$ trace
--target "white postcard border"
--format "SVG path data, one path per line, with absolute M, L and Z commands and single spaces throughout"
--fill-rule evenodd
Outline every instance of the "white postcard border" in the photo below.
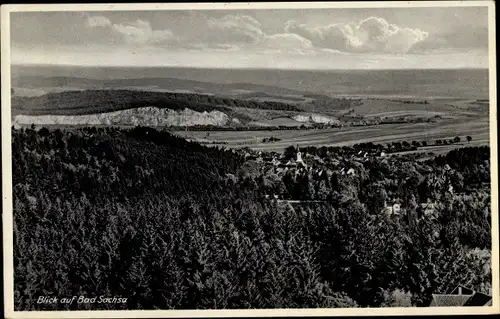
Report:
M 500 313 L 499 277 L 498 188 L 496 81 L 495 13 L 493 1 L 410 1 L 388 2 L 328 2 L 308 3 L 304 2 L 284 3 L 220 3 L 120 4 L 74 4 L 18 5 L 1 5 L 1 45 L 2 85 L 1 90 L 2 118 L 2 199 L 4 278 L 4 309 L 6 318 L 136 318 L 161 317 L 170 318 L 201 317 L 258 317 L 319 316 L 430 315 L 489 314 Z M 492 307 L 406 308 L 353 308 L 331 309 L 269 309 L 247 310 L 131 310 L 109 311 L 14 311 L 13 254 L 12 187 L 10 89 L 10 12 L 63 11 L 114 11 L 179 10 L 220 10 L 265 9 L 375 8 L 442 7 L 470 7 L 473 6 L 488 7 L 489 39 L 489 75 L 491 172 L 492 260 L 492 280 L 493 302 Z

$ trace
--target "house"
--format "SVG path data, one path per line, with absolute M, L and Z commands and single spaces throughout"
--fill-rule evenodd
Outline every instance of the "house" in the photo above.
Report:
M 314 156 L 314 161 L 317 163 L 322 164 L 324 163 L 323 158 L 322 160 L 319 156 L 315 155 L 317 156 Z
M 491 294 L 489 295 L 483 293 L 477 292 L 472 295 L 472 297 L 468 299 L 464 306 L 491 306 L 492 304 L 492 299 Z
M 334 166 L 338 166 L 340 165 L 340 161 L 338 159 L 334 159 L 329 162 Z M 329 159 L 328 157 L 327 159 Z
M 429 185 L 433 187 L 435 189 L 440 189 L 443 185 L 444 180 L 435 175 L 433 175 L 429 180 Z
M 438 295 L 433 293 L 432 297 L 433 297 L 430 307 L 455 307 L 464 306 L 464 304 L 473 296 L 471 295 L 458 295 L 442 294 Z
M 349 175 L 353 176 L 354 174 L 355 176 L 355 172 L 354 168 L 350 168 L 347 172 L 346 174 Z
M 463 286 L 458 286 L 450 293 L 453 295 L 472 295 L 474 291 L 471 289 L 467 288 Z
M 294 160 L 292 160 L 294 159 L 290 160 L 284 165 L 287 167 L 296 167 L 296 164 Z
M 247 161 L 252 160 L 256 160 L 257 158 L 257 156 L 253 154 L 251 154 L 247 152 L 245 154 L 245 160 Z
M 453 194 L 453 186 L 451 185 L 449 185 L 448 190 L 449 193 L 452 194 Z
M 382 210 L 382 214 L 391 215 L 393 214 L 393 207 L 391 206 L 385 206 Z
M 437 214 L 436 203 L 428 202 L 426 203 L 421 203 L 420 205 L 422 209 L 423 215 L 427 217 L 436 217 Z
M 396 214 L 400 214 L 401 210 L 401 203 L 397 202 L 393 203 L 393 213 Z
M 398 199 L 394 199 L 396 200 L 391 201 L 389 205 L 386 203 L 384 209 L 383 207 L 382 213 L 384 213 L 388 215 L 398 215 L 401 213 L 402 209 L 401 201 Z
M 285 167 L 285 165 L 276 157 L 272 159 L 271 163 L 276 167 Z
M 460 286 L 456 288 L 449 294 L 432 294 L 432 300 L 429 306 L 432 307 L 450 307 L 473 306 L 491 306 L 492 298 L 490 293 L 489 295 L 484 293 L 473 291 L 475 290 Z

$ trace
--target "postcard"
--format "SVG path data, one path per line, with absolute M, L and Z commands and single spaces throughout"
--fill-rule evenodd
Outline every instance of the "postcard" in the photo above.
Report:
M 498 196 L 495 22 L 494 1 L 364 2 L 2 5 L 2 171 L 5 317 L 9 318 L 119 318 L 244 317 L 487 314 L 499 313 Z

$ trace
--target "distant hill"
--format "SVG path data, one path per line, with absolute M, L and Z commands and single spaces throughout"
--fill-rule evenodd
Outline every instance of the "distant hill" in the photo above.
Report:
M 52 87 L 56 87 L 75 86 L 83 89 L 88 88 L 94 87 L 96 88 L 102 86 L 102 81 L 94 79 L 81 78 L 77 77 L 55 77 L 33 76 L 23 76 L 21 77 L 12 77 L 11 83 L 13 87 L 36 88 Z
M 237 95 L 239 91 L 256 92 L 267 95 L 301 95 L 305 92 L 275 86 L 263 85 L 248 83 L 233 83 L 229 84 L 213 83 L 191 80 L 163 77 L 137 78 L 103 80 L 90 78 L 59 76 L 52 77 L 40 76 L 16 76 L 12 78 L 12 87 L 44 90 L 48 93 L 66 88 L 83 90 L 90 89 L 143 89 L 170 91 L 190 91 L 198 93 L 208 93 L 223 96 L 230 96 Z M 235 94 L 231 93 L 235 90 Z
M 121 79 L 131 79 L 126 85 L 145 86 L 151 78 L 158 87 L 168 90 L 182 89 L 195 90 L 195 86 L 202 85 L 208 92 L 230 94 L 227 90 L 236 89 L 261 92 L 273 95 L 290 95 L 304 93 L 313 93 L 336 97 L 343 96 L 379 96 L 384 95 L 412 97 L 420 99 L 431 99 L 432 97 L 470 99 L 486 99 L 489 95 L 488 69 L 411 70 L 297 70 L 247 69 L 218 69 L 196 68 L 156 67 L 88 67 L 45 65 L 11 65 L 12 83 L 27 84 L 34 88 L 38 87 L 39 77 L 81 77 L 79 78 L 105 80 L 107 85 Z
M 41 96 L 31 97 L 12 97 L 12 104 L 13 115 L 80 115 L 111 112 L 133 108 L 150 107 L 163 108 L 173 110 L 179 110 L 189 109 L 199 112 L 218 110 L 224 112 L 229 112 L 232 107 L 240 107 L 269 110 L 302 111 L 297 106 L 279 102 L 242 100 L 198 94 L 186 93 L 157 92 L 129 90 L 86 90 L 82 91 L 72 91 L 56 93 L 49 93 Z

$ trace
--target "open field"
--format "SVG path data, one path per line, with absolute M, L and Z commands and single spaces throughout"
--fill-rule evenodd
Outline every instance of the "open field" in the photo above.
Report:
M 456 136 L 464 137 L 468 135 L 473 137 L 472 145 L 489 144 L 488 100 L 481 94 L 451 94 L 453 85 L 437 86 L 426 86 L 423 92 L 407 92 L 403 90 L 399 96 L 388 91 L 400 92 L 390 86 L 371 92 L 350 92 L 344 100 L 337 84 L 324 92 L 310 91 L 307 86 L 288 88 L 268 84 L 254 84 L 244 81 L 237 83 L 216 83 L 199 79 L 180 79 L 165 77 L 129 78 L 77 78 L 61 74 L 61 76 L 46 78 L 39 75 L 13 77 L 14 89 L 13 114 L 36 115 L 69 115 L 103 113 L 142 106 L 174 109 L 178 111 L 188 108 L 200 113 L 217 111 L 219 115 L 233 119 L 220 126 L 230 125 L 309 127 L 317 122 L 322 122 L 321 117 L 344 124 L 344 128 L 260 131 L 177 131 L 177 135 L 213 145 L 222 145 L 235 148 L 248 147 L 258 150 L 281 151 L 290 145 L 309 146 L 341 146 L 369 142 L 385 144 L 400 141 L 425 141 L 431 145 L 438 139 L 452 139 Z M 387 124 L 351 127 L 351 123 L 370 122 L 375 123 L 381 120 L 421 120 L 425 118 L 442 118 L 436 122 Z M 114 126 L 140 125 L 158 126 L 157 115 L 153 114 L 144 120 L 117 122 Z M 195 121 L 188 115 L 174 120 L 178 127 L 191 123 L 213 123 L 205 121 Z M 433 149 L 426 147 L 417 152 L 444 152 L 458 145 L 454 144 L 441 146 Z M 60 92 L 72 87 L 76 91 L 28 98 L 21 96 L 35 96 L 48 92 Z M 276 137 L 276 142 L 262 143 L 263 138 Z M 70 126 L 71 121 L 53 121 Z M 97 91 L 78 92 L 86 89 L 101 89 Z M 485 79 L 478 72 L 478 82 Z M 468 86 L 460 86 L 460 91 L 467 90 Z M 294 79 L 302 83 L 302 76 Z M 28 120 L 20 124 L 32 123 Z M 416 86 L 405 84 L 409 88 Z M 373 79 L 366 83 L 373 84 Z
M 483 103 L 479 104 L 475 104 L 476 100 L 460 100 L 438 99 L 426 100 L 428 104 L 410 103 L 404 103 L 403 99 L 396 100 L 387 98 L 385 99 L 378 99 L 364 98 L 362 105 L 353 108 L 354 113 L 368 118 L 373 117 L 386 117 L 390 118 L 397 117 L 403 117 L 407 118 L 418 117 L 433 117 L 437 115 L 450 118 L 477 116 L 477 114 L 488 114 L 489 109 L 488 104 Z
M 384 143 L 403 141 L 426 141 L 432 145 L 436 139 L 451 139 L 458 135 L 463 138 L 469 134 L 473 139 L 470 145 L 484 145 L 489 143 L 489 120 L 487 116 L 470 121 L 466 119 L 460 120 L 445 120 L 435 123 L 401 124 L 390 124 L 373 126 L 338 128 L 315 130 L 267 131 L 248 132 L 244 131 L 234 132 L 210 131 L 212 132 L 192 131 L 175 132 L 180 136 L 195 140 L 226 143 L 226 147 L 249 147 L 256 150 L 281 151 L 290 145 L 309 146 L 341 146 L 367 142 Z M 270 143 L 262 143 L 262 139 L 266 137 L 274 137 L 282 140 Z M 456 145 L 438 147 L 441 150 L 455 148 Z M 427 152 L 436 151 L 428 148 L 421 148 Z
M 279 126 L 298 127 L 305 123 L 303 123 L 296 121 L 290 118 L 284 117 L 278 117 L 270 120 L 266 120 L 260 121 L 250 122 L 249 125 L 256 126 Z
M 416 154 L 427 154 L 427 156 L 418 157 L 417 161 L 424 161 L 430 159 L 435 156 L 440 155 L 445 155 L 452 150 L 459 148 L 466 147 L 475 147 L 480 146 L 489 145 L 489 139 L 482 139 L 480 140 L 474 140 L 469 143 L 465 141 L 458 143 L 451 144 L 447 145 L 441 145 L 439 146 L 433 145 L 426 147 L 419 147 L 418 150 L 414 150 L 395 153 L 393 153 L 399 155 Z

